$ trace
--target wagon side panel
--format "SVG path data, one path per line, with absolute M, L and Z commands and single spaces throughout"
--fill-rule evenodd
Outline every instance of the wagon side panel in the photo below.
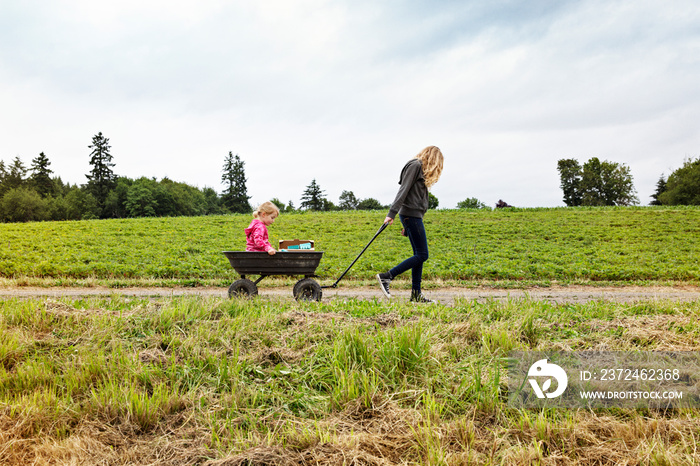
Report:
M 302 275 L 313 276 L 320 262 L 323 252 L 321 251 L 305 252 L 280 252 L 274 255 L 270 255 L 265 252 L 252 252 L 228 251 L 223 254 L 228 258 L 231 265 L 240 275 Z

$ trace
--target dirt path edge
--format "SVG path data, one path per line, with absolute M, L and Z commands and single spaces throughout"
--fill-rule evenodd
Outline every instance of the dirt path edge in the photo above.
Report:
M 544 300 L 557 303 L 576 302 L 584 302 L 594 300 L 609 300 L 619 302 L 630 302 L 651 300 L 695 301 L 700 299 L 700 287 L 689 286 L 677 287 L 604 287 L 570 286 L 559 287 L 520 289 L 489 289 L 459 288 L 455 287 L 427 289 L 423 292 L 432 299 L 439 302 L 449 304 L 461 299 L 482 301 L 487 300 L 521 299 Z M 14 287 L 0 287 L 0 299 L 22 298 L 105 297 L 115 296 L 138 297 L 178 297 L 182 296 L 227 297 L 227 289 L 216 287 L 177 287 L 173 288 L 147 287 L 121 288 L 117 289 L 104 287 Z M 334 289 L 327 288 L 323 290 L 323 299 L 371 299 L 384 300 L 382 293 L 375 287 L 341 287 Z M 260 288 L 259 293 L 262 297 L 293 300 L 291 288 L 278 287 L 276 288 Z M 410 290 L 392 290 L 395 301 L 407 300 L 410 294 Z

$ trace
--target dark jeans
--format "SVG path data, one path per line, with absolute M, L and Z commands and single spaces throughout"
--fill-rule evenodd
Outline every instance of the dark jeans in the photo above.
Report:
M 388 271 L 393 279 L 410 268 L 412 272 L 412 289 L 421 292 L 421 286 L 423 263 L 429 259 L 427 238 L 422 218 L 410 217 L 400 215 L 399 217 L 412 246 L 414 255 Z

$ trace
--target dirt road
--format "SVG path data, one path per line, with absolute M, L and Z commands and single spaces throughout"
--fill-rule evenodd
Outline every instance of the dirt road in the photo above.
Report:
M 453 304 L 456 299 L 475 300 L 479 301 L 529 298 L 535 300 L 545 300 L 557 303 L 584 302 L 595 300 L 608 300 L 620 302 L 630 302 L 650 300 L 662 300 L 691 301 L 700 300 L 700 287 L 687 286 L 679 287 L 608 287 L 604 288 L 577 286 L 567 287 L 535 288 L 522 290 L 518 289 L 491 289 L 445 288 L 423 290 L 432 299 L 445 304 Z M 192 288 L 126 288 L 114 289 L 102 287 L 83 287 L 79 288 L 59 287 L 42 288 L 38 287 L 0 287 L 0 298 L 46 298 L 101 296 L 165 297 L 188 296 L 227 297 L 227 289 L 206 287 Z M 335 289 L 323 289 L 323 299 L 385 299 L 376 287 L 342 287 Z M 290 288 L 260 288 L 260 296 L 293 300 Z M 407 300 L 410 294 L 409 290 L 396 290 L 391 293 L 399 300 Z

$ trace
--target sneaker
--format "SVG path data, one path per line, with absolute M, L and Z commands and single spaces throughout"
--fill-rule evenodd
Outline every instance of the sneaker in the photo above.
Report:
M 412 302 L 423 303 L 433 304 L 434 302 L 423 295 L 421 291 L 412 290 L 411 295 L 410 301 Z
M 389 286 L 392 280 L 389 276 L 388 272 L 380 273 L 376 275 L 382 291 L 387 298 L 391 300 L 391 294 L 389 290 Z

